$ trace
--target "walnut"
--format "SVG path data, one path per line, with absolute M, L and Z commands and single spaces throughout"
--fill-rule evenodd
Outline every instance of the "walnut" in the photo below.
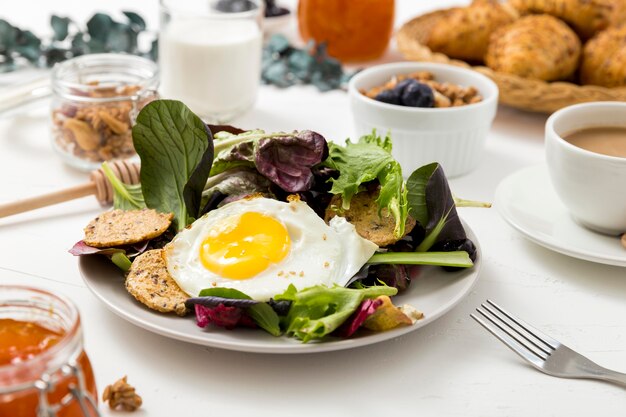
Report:
M 136 411 L 142 404 L 142 398 L 135 392 L 135 388 L 127 383 L 127 375 L 112 384 L 105 387 L 103 394 L 103 402 L 109 402 L 109 407 L 112 409 L 120 409 L 126 411 Z

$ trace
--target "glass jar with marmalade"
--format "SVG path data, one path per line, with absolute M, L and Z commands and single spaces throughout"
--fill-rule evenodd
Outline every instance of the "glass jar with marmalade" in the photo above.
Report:
M 97 391 L 93 372 L 89 359 L 84 351 L 80 318 L 76 306 L 66 299 L 39 289 L 17 286 L 0 286 L 0 416 L 39 417 L 92 417 L 99 416 L 97 409 Z
M 300 33 L 304 41 L 314 40 L 319 43 L 326 42 L 330 55 L 344 62 L 356 62 L 372 60 L 378 58 L 385 52 L 393 31 L 395 5 L 393 0 L 300 0 L 298 8 L 298 20 Z

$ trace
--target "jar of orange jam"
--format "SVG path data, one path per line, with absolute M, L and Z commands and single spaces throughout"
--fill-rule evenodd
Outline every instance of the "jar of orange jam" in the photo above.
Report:
M 304 41 L 314 40 L 318 42 L 326 42 L 330 55 L 344 62 L 354 62 L 371 60 L 379 57 L 385 52 L 393 30 L 395 5 L 393 0 L 300 0 L 298 8 L 298 19 L 300 33 Z
M 93 371 L 89 360 L 83 349 L 82 329 L 78 311 L 74 304 L 65 298 L 42 290 L 25 287 L 0 285 L 0 417 L 94 417 L 100 415 L 97 410 L 97 393 Z

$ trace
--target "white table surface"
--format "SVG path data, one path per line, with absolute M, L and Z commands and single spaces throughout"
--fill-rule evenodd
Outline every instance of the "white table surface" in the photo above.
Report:
M 533 244 L 505 224 L 495 209 L 460 209 L 460 213 L 477 234 L 483 249 L 484 264 L 478 284 L 462 303 L 433 324 L 395 340 L 347 351 L 301 355 L 276 355 L 241 353 L 197 346 L 161 337 L 123 321 L 100 304 L 84 285 L 78 271 L 77 260 L 66 252 L 82 235 L 83 226 L 103 209 L 91 197 L 0 220 L 0 283 L 19 283 L 44 287 L 71 297 L 79 306 L 83 319 L 86 348 L 93 364 L 100 390 L 125 374 L 143 397 L 144 405 L 136 415 L 157 416 L 191 415 L 328 416 L 410 415 L 421 416 L 622 416 L 626 407 L 626 389 L 598 382 L 552 378 L 535 371 L 468 317 L 483 300 L 491 298 L 602 365 L 626 372 L 626 270 L 569 258 Z M 87 176 L 64 165 L 51 150 L 46 107 L 0 121 L 0 204 L 84 182 Z M 543 163 L 543 127 L 547 117 L 500 107 L 487 143 L 482 164 L 472 174 L 450 181 L 454 193 L 467 199 L 492 200 L 500 179 L 526 166 Z M 347 96 L 342 92 L 319 93 L 310 86 L 282 90 L 263 86 L 254 109 L 233 123 L 242 127 L 272 130 L 313 129 L 336 141 L 353 135 Z M 22 0 L 1 5 L 0 17 L 40 33 L 48 27 L 49 14 L 71 15 L 82 22 L 96 10 L 93 2 L 69 0 L 50 2 Z M 397 25 L 414 15 L 454 1 L 398 0 Z M 156 27 L 158 16 L 156 0 L 135 0 L 132 7 L 146 16 L 150 26 Z M 110 11 L 126 8 L 121 0 L 99 2 L 98 9 Z M 105 416 L 118 415 L 101 406 Z M 385 60 L 399 59 L 392 50 Z

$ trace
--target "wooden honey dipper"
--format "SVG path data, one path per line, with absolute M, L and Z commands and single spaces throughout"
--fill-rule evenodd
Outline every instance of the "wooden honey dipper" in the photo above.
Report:
M 91 172 L 89 182 L 84 184 L 47 194 L 0 205 L 0 218 L 75 199 L 91 195 L 94 195 L 101 205 L 111 204 L 113 200 L 113 187 L 106 177 L 102 168 Z M 139 164 L 125 161 L 113 161 L 107 163 L 115 175 L 123 182 L 129 184 L 137 184 L 140 180 L 139 172 L 140 168 Z

